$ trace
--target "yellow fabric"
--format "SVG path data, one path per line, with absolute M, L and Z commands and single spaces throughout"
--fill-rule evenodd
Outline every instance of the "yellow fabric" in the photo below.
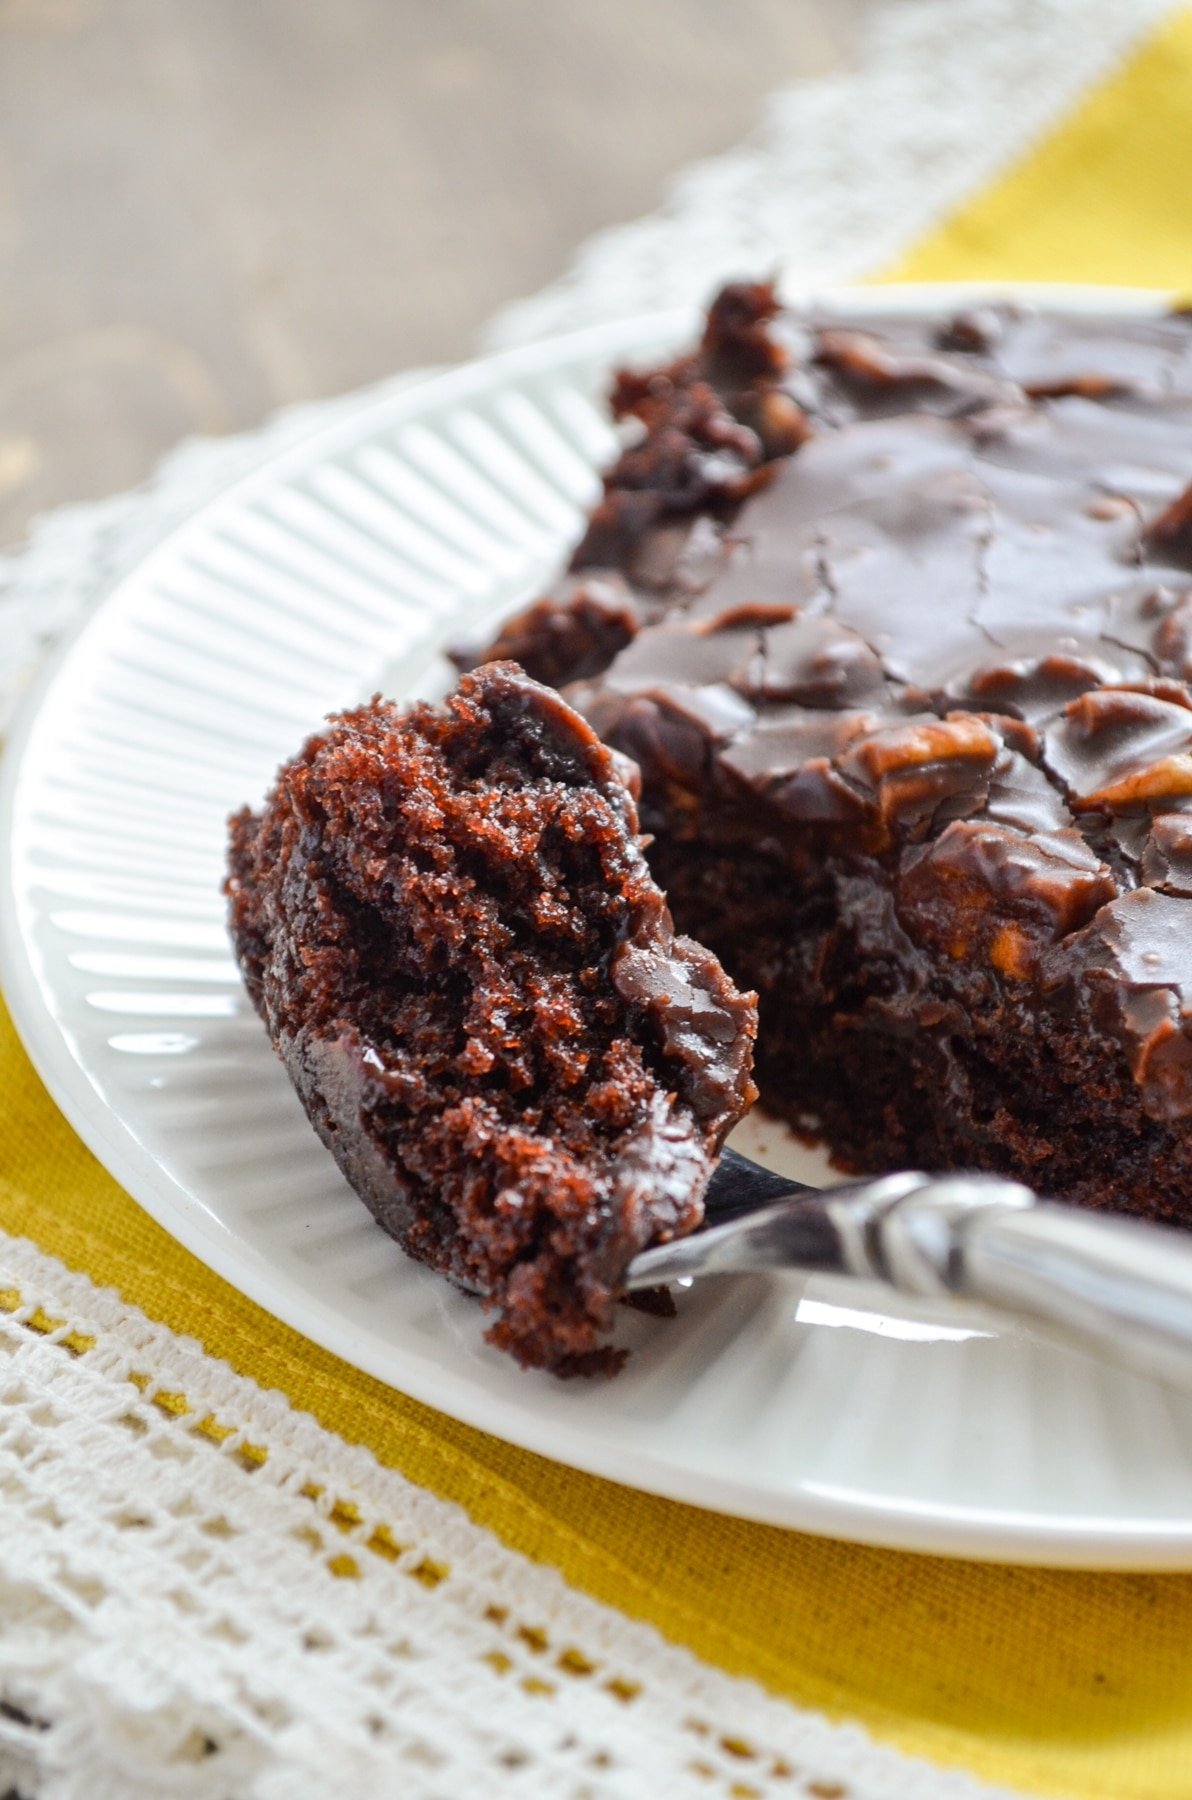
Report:
M 1100 282 L 1192 292 L 1192 240 L 1188 204 L 1188 176 L 1192 142 L 1192 10 L 1181 8 L 1110 81 L 1090 95 L 1075 115 L 1035 150 L 916 246 L 880 278 L 917 281 L 974 279 Z
M 790 1699 L 856 1719 L 897 1746 L 1029 1791 L 1120 1800 L 1169 1800 L 1192 1795 L 1192 1577 L 1107 1577 L 992 1568 L 861 1549 L 701 1513 L 570 1472 L 434 1414 L 342 1364 L 252 1306 L 178 1247 L 105 1174 L 61 1120 L 0 1014 L 0 1220 L 221 1356 L 437 1493 L 455 1499 L 515 1548 L 559 1567 L 575 1584 L 658 1627 L 725 1669 L 751 1675 Z M 998 277 L 1099 280 L 1192 288 L 1192 226 L 1186 202 L 1189 108 L 1192 104 L 1192 12 L 1180 15 L 1020 165 L 900 262 L 898 279 Z

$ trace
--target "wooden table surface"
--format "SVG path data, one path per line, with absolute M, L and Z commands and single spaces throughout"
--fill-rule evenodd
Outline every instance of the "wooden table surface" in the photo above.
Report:
M 408 365 L 463 358 L 495 309 L 561 274 L 573 249 L 595 230 L 656 208 L 671 174 L 692 159 L 727 148 L 751 130 L 770 88 L 851 58 L 866 0 L 312 0 L 0 0 L 0 545 L 16 542 L 37 510 L 128 488 L 185 434 L 248 428 L 284 402 L 330 395 Z

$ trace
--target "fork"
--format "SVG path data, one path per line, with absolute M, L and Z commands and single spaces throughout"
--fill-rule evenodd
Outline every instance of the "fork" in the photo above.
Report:
M 840 1274 L 885 1284 L 902 1295 L 933 1298 L 959 1296 L 1059 1331 L 1096 1354 L 1192 1391 L 1192 1235 L 1162 1226 L 1092 1212 L 1039 1198 L 1030 1188 L 992 1175 L 902 1172 L 821 1191 L 775 1173 L 730 1150 L 723 1151 L 705 1198 L 707 1225 L 695 1234 L 640 1252 L 630 1264 L 625 1287 L 630 1292 L 713 1274 L 794 1270 Z

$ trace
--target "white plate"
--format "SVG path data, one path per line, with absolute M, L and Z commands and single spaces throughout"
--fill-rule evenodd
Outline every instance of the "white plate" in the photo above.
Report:
M 3 980 L 17 1023 L 46 1083 L 87 1143 L 159 1222 L 248 1296 L 355 1365 L 456 1417 L 577 1467 L 691 1502 L 803 1529 L 936 1552 L 1090 1566 L 1192 1566 L 1192 1401 L 971 1313 L 890 1308 L 878 1292 L 788 1278 L 711 1281 L 683 1295 L 676 1321 L 625 1318 L 635 1355 L 615 1382 L 567 1383 L 524 1373 L 482 1342 L 480 1310 L 403 1256 L 372 1222 L 313 1135 L 240 986 L 224 933 L 220 887 L 227 811 L 262 794 L 275 767 L 329 711 L 379 687 L 398 694 L 443 683 L 442 644 L 547 579 L 573 534 L 614 440 L 598 401 L 612 364 L 681 342 L 695 321 L 675 315 L 595 330 L 476 364 L 374 404 L 260 468 L 173 532 L 120 581 L 48 673 L 12 741 L 4 767 L 3 826 L 12 851 L 0 921 Z M 745 1136 L 770 1157 L 807 1162 L 778 1128 L 752 1121 Z M 1078 303 L 1154 308 L 1154 299 L 1081 291 Z M 871 290 L 859 303 L 889 307 L 892 294 Z M 901 292 L 902 303 L 957 296 Z

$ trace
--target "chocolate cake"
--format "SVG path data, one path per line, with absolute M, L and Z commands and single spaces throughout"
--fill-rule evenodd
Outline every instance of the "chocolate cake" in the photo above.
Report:
M 753 1096 L 749 1067 L 756 1012 L 704 948 L 674 933 L 670 913 L 641 853 L 631 771 L 560 698 L 507 664 L 465 679 L 443 708 L 402 710 L 378 700 L 336 718 L 281 770 L 262 812 L 233 819 L 229 892 L 233 943 L 251 994 L 315 1127 L 377 1219 L 410 1253 L 482 1297 L 494 1318 L 487 1335 L 523 1363 L 570 1373 L 615 1367 L 619 1353 L 604 1343 L 627 1262 L 642 1248 L 696 1227 L 715 1154 Z
M 1192 320 L 1178 313 L 1133 321 L 989 306 L 955 316 L 835 318 L 780 308 L 769 288 L 737 285 L 713 304 L 702 344 L 667 367 L 619 377 L 613 407 L 637 432 L 609 476 L 560 592 L 509 621 L 492 649 L 561 684 L 603 737 L 638 763 L 651 864 L 681 928 L 711 946 L 735 981 L 760 993 L 757 1077 L 765 1105 L 825 1138 L 845 1168 L 993 1169 L 1077 1202 L 1192 1224 Z

